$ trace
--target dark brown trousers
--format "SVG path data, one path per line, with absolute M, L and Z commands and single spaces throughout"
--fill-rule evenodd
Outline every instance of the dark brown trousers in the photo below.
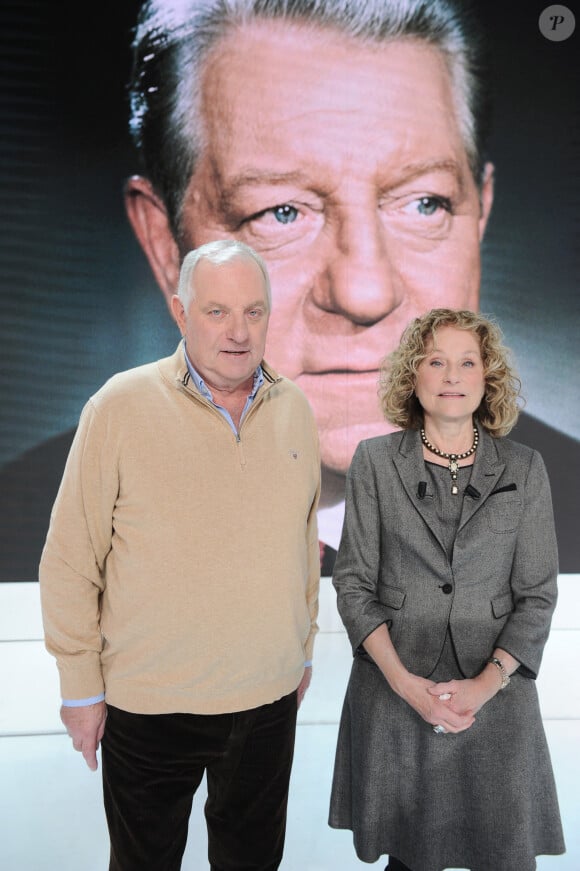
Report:
M 295 692 L 275 702 L 252 710 L 222 715 L 200 715 L 184 714 L 150 715 L 132 714 L 109 706 L 102 751 L 104 801 L 111 843 L 110 871 L 179 871 L 187 840 L 188 824 L 194 795 L 205 773 L 207 777 L 208 798 L 205 807 L 211 871 L 276 871 L 282 859 L 286 824 L 288 789 L 294 750 L 297 704 Z

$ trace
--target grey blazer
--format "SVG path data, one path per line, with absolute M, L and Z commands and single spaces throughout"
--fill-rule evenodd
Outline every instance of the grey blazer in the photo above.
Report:
M 419 433 L 410 430 L 363 441 L 356 450 L 347 478 L 345 521 L 333 579 L 337 592 L 339 610 L 355 654 L 364 640 L 379 624 L 386 623 L 403 664 L 415 674 L 428 677 L 438 662 L 449 625 L 462 674 L 470 678 L 479 673 L 496 645 L 507 651 L 521 663 L 520 671 L 531 678 L 537 675 L 557 596 L 557 551 L 549 483 L 542 458 L 535 450 L 504 438 L 495 440 L 482 430 L 470 481 L 469 493 L 457 495 L 464 500 L 451 563 L 441 539 L 433 497 L 419 482 L 428 482 Z

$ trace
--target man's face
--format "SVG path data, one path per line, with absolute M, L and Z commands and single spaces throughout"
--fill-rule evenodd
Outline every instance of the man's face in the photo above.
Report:
M 491 179 L 486 182 L 480 203 L 458 127 L 448 73 L 440 54 L 423 44 L 405 40 L 372 48 L 332 32 L 272 22 L 252 25 L 223 39 L 208 60 L 202 84 L 202 112 L 206 145 L 187 191 L 184 214 L 187 242 L 193 247 L 222 236 L 240 238 L 262 254 L 268 265 L 274 298 L 265 358 L 304 389 L 313 407 L 320 431 L 323 466 L 344 474 L 360 439 L 389 431 L 377 400 L 378 365 L 397 344 L 403 329 L 413 317 L 435 306 L 477 308 L 480 273 L 479 245 L 491 201 Z
M 185 338 L 189 358 L 210 389 L 229 393 L 243 387 L 250 388 L 255 370 L 263 358 L 268 324 L 268 306 L 263 276 L 257 264 L 248 259 L 236 258 L 228 263 L 217 266 L 206 260 L 199 261 L 194 271 L 195 295 L 185 310 L 178 296 L 173 296 L 171 305 L 174 316 Z

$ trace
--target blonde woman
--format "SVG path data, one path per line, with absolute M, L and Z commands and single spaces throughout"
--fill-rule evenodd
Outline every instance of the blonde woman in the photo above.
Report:
M 398 347 L 383 363 L 380 393 L 384 415 L 402 431 L 360 442 L 348 475 L 345 523 L 334 575 L 339 610 L 355 655 L 340 725 L 329 819 L 331 827 L 352 829 L 358 858 L 369 863 L 388 853 L 390 871 L 440 871 L 451 866 L 486 871 L 532 871 L 536 854 L 562 854 L 564 846 L 554 781 L 535 684 L 557 597 L 557 552 L 549 484 L 541 456 L 533 450 L 506 438 L 519 413 L 519 384 L 497 325 L 475 312 L 435 309 L 409 324 Z

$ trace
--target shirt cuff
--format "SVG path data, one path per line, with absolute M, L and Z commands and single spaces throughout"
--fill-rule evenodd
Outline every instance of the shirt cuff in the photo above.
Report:
M 306 660 L 304 664 L 304 667 L 312 667 L 313 662 L 311 661 L 313 660 Z
M 104 693 L 99 694 L 99 695 L 84 699 L 74 700 L 62 700 L 62 705 L 66 707 L 81 707 L 90 705 L 98 703 L 104 701 L 105 697 Z

